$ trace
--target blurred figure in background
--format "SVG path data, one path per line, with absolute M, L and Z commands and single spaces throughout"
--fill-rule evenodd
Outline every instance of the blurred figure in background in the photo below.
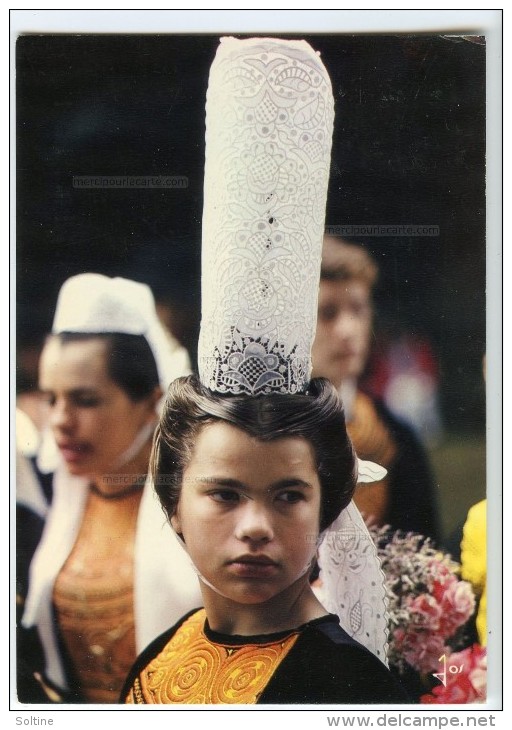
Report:
M 58 451 L 58 462 L 53 475 L 51 504 L 40 543 L 30 567 L 28 592 L 23 617 L 23 632 L 19 641 L 26 652 L 18 669 L 18 698 L 24 702 L 116 702 L 125 676 L 137 653 L 183 612 L 202 604 L 195 575 L 179 543 L 165 530 L 165 520 L 147 476 L 152 437 L 157 420 L 161 396 L 175 377 L 189 372 L 187 352 L 168 337 L 158 319 L 151 290 L 142 283 L 94 274 L 82 274 L 67 280 L 60 291 L 52 332 L 44 347 L 40 365 L 40 388 L 48 400 L 49 422 Z M 39 657 L 33 642 L 23 641 L 35 628 L 42 645 Z M 159 594 L 159 602 L 147 601 L 147 596 Z
M 395 529 L 415 532 L 439 541 L 440 531 L 436 492 L 425 450 L 412 429 L 391 413 L 386 406 L 362 390 L 359 383 L 369 355 L 373 316 L 372 291 L 378 275 L 376 264 L 363 248 L 326 234 L 323 249 L 316 338 L 313 347 L 313 375 L 328 377 L 341 394 L 346 411 L 348 430 L 356 451 L 361 459 L 373 461 L 385 467 L 389 472 L 383 480 L 365 485 L 359 485 L 353 499 L 368 520 L 381 525 L 388 524 Z
M 365 378 L 365 386 L 374 394 L 381 398 L 390 411 L 413 427 L 421 441 L 431 449 L 439 443 L 443 433 L 439 402 L 439 370 L 436 358 L 428 339 L 424 336 L 404 332 L 399 335 L 394 335 L 389 341 L 380 345 L 378 353 L 374 351 L 371 356 L 367 374 Z

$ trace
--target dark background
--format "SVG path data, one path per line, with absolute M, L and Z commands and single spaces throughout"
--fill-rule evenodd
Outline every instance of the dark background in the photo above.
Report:
M 218 35 L 76 35 L 28 35 L 18 38 L 16 60 L 17 148 L 17 334 L 19 347 L 37 344 L 50 328 L 58 289 L 68 276 L 86 270 L 138 279 L 151 285 L 157 298 L 171 302 L 177 313 L 179 335 L 195 357 L 199 310 L 200 246 L 204 160 L 204 108 L 209 68 L 218 44 Z M 336 110 L 327 224 L 427 224 L 440 226 L 439 237 L 358 238 L 373 252 L 382 270 L 377 297 L 380 331 L 414 334 L 428 339 L 439 362 L 442 417 L 447 432 L 462 434 L 484 433 L 485 409 L 481 364 L 485 346 L 485 50 L 481 40 L 432 36 L 332 35 L 302 36 L 320 53 L 332 79 Z M 75 175 L 153 175 L 185 175 L 190 182 L 187 189 L 76 189 L 71 184 Z

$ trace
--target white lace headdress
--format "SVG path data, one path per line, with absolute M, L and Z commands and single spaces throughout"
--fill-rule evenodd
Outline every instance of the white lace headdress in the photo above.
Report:
M 330 80 L 319 57 L 305 41 L 223 38 L 211 68 L 206 107 L 206 146 L 203 233 L 202 323 L 198 352 L 200 380 L 213 391 L 256 395 L 271 392 L 304 392 L 311 374 L 311 345 L 315 330 L 320 266 L 333 127 L 333 101 Z
M 312 370 L 311 351 L 315 330 L 334 114 L 330 79 L 317 53 L 305 42 L 268 38 L 222 39 L 211 68 L 206 107 L 206 151 L 202 250 L 202 317 L 198 353 L 199 372 L 202 383 L 212 391 L 228 394 L 306 393 Z M 386 621 L 384 580 L 375 546 L 353 501 L 323 535 L 319 551 L 322 585 L 319 594 L 327 609 L 337 614 L 344 629 L 386 663 Z M 381 479 L 386 471 L 367 462 L 359 462 L 360 482 Z

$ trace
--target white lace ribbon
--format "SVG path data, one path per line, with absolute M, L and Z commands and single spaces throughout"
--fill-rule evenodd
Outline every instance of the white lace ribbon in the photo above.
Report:
M 353 501 L 323 533 L 318 555 L 320 574 L 319 586 L 315 588 L 315 593 L 326 609 L 339 617 L 341 625 L 347 633 L 366 647 L 387 665 L 388 623 L 386 591 L 383 573 L 375 544 L 355 503 Z M 380 480 L 386 476 L 386 469 L 372 462 L 358 460 L 359 475 L 358 483 L 367 483 Z

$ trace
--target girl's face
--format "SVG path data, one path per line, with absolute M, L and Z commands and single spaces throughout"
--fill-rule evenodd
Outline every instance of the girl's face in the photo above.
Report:
M 136 403 L 111 379 L 108 373 L 106 344 L 100 337 L 61 344 L 58 338 L 52 338 L 46 345 L 42 354 L 40 370 L 40 387 L 48 400 L 50 411 L 49 421 L 59 449 L 69 471 L 73 474 L 93 478 L 114 473 L 123 456 L 143 427 L 155 419 L 155 402 L 152 397 Z
M 182 489 L 176 513 L 171 520 L 173 527 L 183 538 L 192 561 L 206 583 L 210 583 L 218 593 L 238 603 L 257 604 L 277 596 L 302 578 L 307 581 L 310 565 L 316 554 L 316 541 L 319 531 L 321 489 L 311 443 L 300 437 L 286 437 L 269 442 L 262 442 L 233 426 L 220 421 L 203 427 L 199 433 L 188 465 L 184 471 Z

